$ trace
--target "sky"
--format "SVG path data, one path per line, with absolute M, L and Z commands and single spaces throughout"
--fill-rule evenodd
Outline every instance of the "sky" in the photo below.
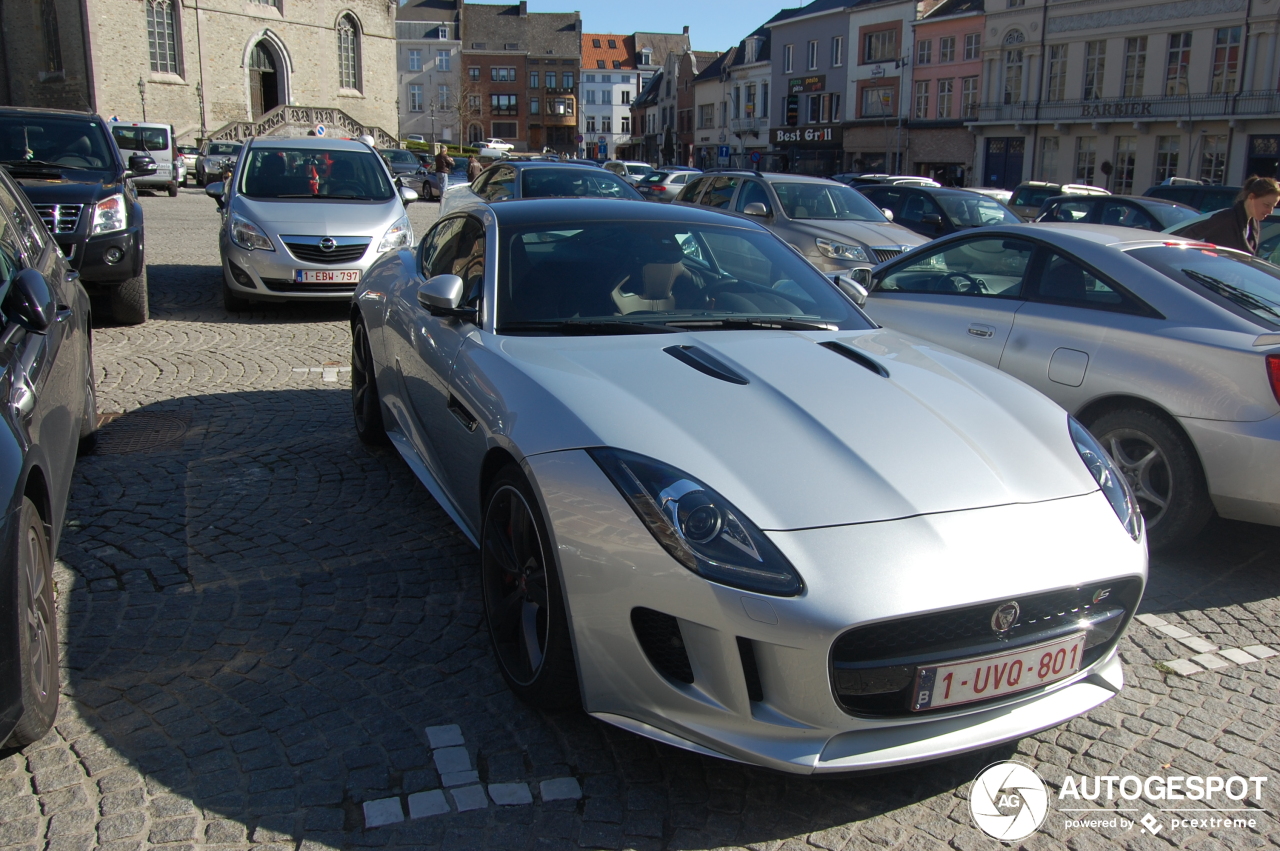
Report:
M 628 34 L 638 31 L 679 33 L 688 24 L 693 49 L 703 51 L 723 51 L 736 44 L 783 8 L 805 5 L 809 0 L 694 0 L 528 0 L 529 12 L 555 12 L 580 11 L 585 32 Z

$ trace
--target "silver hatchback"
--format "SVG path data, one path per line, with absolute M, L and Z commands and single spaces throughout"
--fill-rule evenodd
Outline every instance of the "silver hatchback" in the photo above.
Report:
M 418 198 L 417 192 L 395 185 L 381 157 L 365 143 L 344 140 L 283 138 L 250 140 L 242 152 L 230 183 L 210 183 L 205 191 L 217 200 L 223 217 L 219 241 L 224 281 L 223 292 L 224 306 L 231 311 L 247 309 L 252 301 L 307 300 L 349 300 L 365 271 L 385 252 L 413 245 L 414 237 L 404 204 Z

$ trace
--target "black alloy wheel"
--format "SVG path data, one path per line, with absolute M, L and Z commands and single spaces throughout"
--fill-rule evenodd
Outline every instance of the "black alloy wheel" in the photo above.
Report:
M 481 573 L 486 616 L 499 667 L 510 688 L 524 700 L 543 709 L 564 708 L 579 701 L 575 667 L 556 566 L 547 543 L 547 534 L 530 487 L 519 469 L 513 466 L 503 469 L 489 490 L 481 535 Z
M 19 675 L 23 712 L 8 741 L 9 746 L 23 747 L 39 740 L 47 733 L 55 718 L 59 699 L 58 634 L 51 559 L 44 523 L 32 500 L 24 498 L 20 509 L 16 560 L 18 576 Z
M 386 433 L 376 381 L 374 363 L 366 327 L 362 320 L 358 319 L 352 325 L 353 336 L 351 370 L 353 412 L 357 434 L 361 441 L 369 445 L 387 445 L 390 441 Z

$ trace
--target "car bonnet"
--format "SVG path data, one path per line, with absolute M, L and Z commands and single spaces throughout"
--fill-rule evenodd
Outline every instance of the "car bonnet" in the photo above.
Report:
M 379 202 L 369 202 L 334 200 L 256 200 L 239 194 L 234 200 L 234 209 L 267 229 L 278 233 L 344 236 L 369 234 L 380 237 L 381 232 L 405 212 L 398 196 Z
M 1045 397 L 1004 374 L 947 350 L 882 329 L 864 332 L 727 331 L 599 337 L 491 337 L 499 356 L 537 383 L 547 395 L 539 410 L 512 410 L 511 436 L 526 454 L 599 445 L 629 450 L 669 463 L 714 487 L 764 529 L 783 530 L 869 522 L 998 505 L 1038 502 L 1088 493 L 1098 489 L 1069 439 L 1066 412 Z M 747 380 L 745 384 L 721 380 L 691 366 L 667 350 L 690 345 Z M 818 343 L 843 344 L 884 367 L 887 377 Z M 502 397 L 531 400 L 538 396 L 496 389 Z
M 892 222 L 870 223 L 823 219 L 825 220 L 791 220 L 792 226 L 816 237 L 832 239 L 853 239 L 868 246 L 905 245 L 912 248 L 930 240 L 902 226 Z

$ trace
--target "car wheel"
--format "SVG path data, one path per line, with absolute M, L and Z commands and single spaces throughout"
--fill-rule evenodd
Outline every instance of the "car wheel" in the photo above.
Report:
M 126 280 L 113 288 L 110 294 L 110 310 L 113 317 L 122 324 L 133 325 L 145 323 L 148 317 L 149 310 L 147 280 L 145 265 L 140 275 Z
M 386 445 L 390 442 L 385 430 L 379 393 L 376 384 L 375 367 L 364 321 L 357 320 L 352 326 L 352 351 L 351 372 L 353 412 L 357 434 L 361 441 L 370 445 Z
M 486 616 L 495 653 L 503 677 L 516 696 L 534 706 L 545 709 L 565 708 L 579 703 L 579 693 L 568 620 L 563 602 L 557 567 L 538 503 L 527 480 L 518 467 L 511 465 L 501 470 L 487 491 L 481 535 L 481 577 Z
M 169 197 L 176 197 L 178 194 L 178 184 L 176 181 L 168 185 L 167 189 Z
M 195 182 L 198 187 L 204 187 L 206 184 L 206 180 L 204 174 L 201 172 L 197 171 L 195 177 Z
M 1153 550 L 1177 546 L 1193 539 L 1214 514 L 1200 463 L 1188 440 L 1164 419 L 1148 411 L 1137 409 L 1121 409 L 1103 415 L 1093 422 L 1090 429 L 1120 468 L 1135 494 L 1146 525 L 1149 545 Z
M 253 309 L 253 302 L 236 294 L 224 281 L 222 291 L 222 298 L 224 309 L 229 312 L 245 312 Z
M 47 733 L 55 718 L 59 699 L 58 634 L 51 561 L 44 523 L 32 501 L 24 497 L 20 511 L 16 560 L 17 569 L 19 634 L 18 653 L 22 714 L 8 741 L 8 746 L 23 747 L 39 740 Z
M 91 356 L 86 384 L 85 408 L 79 432 L 77 455 L 85 455 L 91 453 L 96 443 L 97 433 L 97 419 L 98 413 L 96 401 L 96 386 L 93 371 Z

